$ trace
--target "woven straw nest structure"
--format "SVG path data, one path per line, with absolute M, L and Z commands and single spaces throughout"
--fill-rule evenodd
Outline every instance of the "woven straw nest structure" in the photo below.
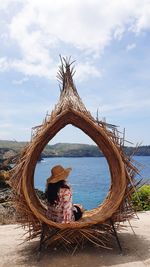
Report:
M 134 175 L 139 172 L 132 162 L 131 157 L 127 157 L 124 153 L 122 148 L 124 144 L 124 137 L 120 137 L 116 127 L 94 118 L 86 108 L 79 96 L 73 81 L 74 69 L 69 59 L 61 58 L 61 65 L 59 69 L 58 78 L 61 83 L 60 90 L 60 98 L 54 109 L 50 115 L 47 114 L 43 124 L 37 127 L 33 128 L 32 139 L 30 143 L 25 148 L 19 160 L 11 173 L 10 183 L 14 190 L 14 199 L 19 216 L 18 219 L 22 224 L 28 227 L 29 240 L 40 235 L 43 223 L 47 228 L 45 235 L 49 243 L 55 242 L 68 245 L 80 244 L 84 239 L 105 246 L 104 233 L 111 233 L 112 227 L 110 223 L 110 218 L 116 224 L 129 219 L 134 213 L 131 202 L 131 195 L 135 189 Z M 36 165 L 42 151 L 48 142 L 63 128 L 69 123 L 80 129 L 92 139 L 103 153 L 107 160 L 109 166 L 111 177 L 111 184 L 110 189 L 106 198 L 97 208 L 89 211 L 85 211 L 81 220 L 67 224 L 59 224 L 49 220 L 46 216 L 46 206 L 38 198 L 34 189 L 34 173 Z

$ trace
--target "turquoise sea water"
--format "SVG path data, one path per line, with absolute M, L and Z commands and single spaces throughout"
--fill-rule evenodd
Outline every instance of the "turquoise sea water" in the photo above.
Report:
M 44 191 L 46 182 L 46 179 L 50 176 L 51 172 L 50 171 L 53 166 L 61 164 L 64 168 L 71 167 L 72 171 L 69 176 L 68 181 L 72 188 L 73 194 L 73 203 L 81 203 L 85 209 L 91 209 L 97 207 L 105 198 L 108 193 L 110 186 L 110 177 L 109 168 L 106 160 L 104 157 L 100 157 L 94 158 L 95 157 L 87 158 L 65 158 L 46 158 L 40 162 L 38 162 L 35 171 L 35 180 L 34 178 L 35 188 L 39 189 Z M 150 157 L 139 156 L 133 158 L 138 162 L 143 165 L 139 167 L 142 168 L 141 175 L 145 180 L 150 181 Z

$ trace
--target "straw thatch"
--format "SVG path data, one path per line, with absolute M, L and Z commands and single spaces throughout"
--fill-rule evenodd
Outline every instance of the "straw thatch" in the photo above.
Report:
M 110 219 L 117 224 L 130 218 L 134 213 L 131 203 L 131 195 L 135 189 L 134 175 L 139 172 L 132 162 L 131 157 L 127 157 L 123 152 L 124 140 L 124 136 L 120 137 L 116 126 L 112 125 L 94 118 L 86 108 L 79 96 L 73 81 L 74 69 L 69 59 L 61 58 L 61 65 L 59 69 L 58 78 L 61 84 L 60 89 L 61 92 L 59 101 L 49 116 L 48 113 L 42 125 L 33 128 L 31 142 L 25 148 L 19 160 L 11 173 L 10 183 L 14 190 L 14 199 L 17 210 L 19 214 L 20 221 L 23 225 L 28 226 L 29 239 L 39 236 L 42 230 L 42 226 L 45 225 L 47 241 L 50 243 L 57 242 L 68 244 L 81 244 L 85 239 L 94 243 L 98 243 L 103 246 L 105 237 L 103 233 L 111 233 L 112 227 L 110 223 Z M 90 211 L 86 211 L 80 221 L 67 224 L 59 224 L 50 220 L 45 216 L 46 212 L 46 207 L 38 198 L 34 189 L 34 173 L 36 165 L 42 151 L 48 142 L 63 128 L 69 123 L 80 129 L 92 139 L 103 153 L 107 160 L 109 166 L 111 177 L 111 186 L 107 196 L 103 203 L 96 208 Z

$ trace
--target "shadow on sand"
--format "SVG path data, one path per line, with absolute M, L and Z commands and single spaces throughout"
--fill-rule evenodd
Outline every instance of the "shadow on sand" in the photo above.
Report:
M 110 266 L 114 265 L 118 266 L 120 264 L 127 264 L 131 267 L 133 262 L 141 262 L 145 261 L 149 259 L 149 254 L 150 244 L 148 240 L 142 236 L 138 235 L 134 235 L 133 233 L 119 233 L 118 235 L 122 246 L 123 252 L 121 256 L 117 245 L 116 240 L 112 238 L 111 242 L 112 250 L 108 250 L 98 247 L 87 244 L 82 250 L 77 249 L 73 255 L 73 250 L 67 251 L 62 248 L 57 249 L 53 247 L 54 248 L 49 248 L 43 249 L 39 256 L 38 251 L 39 245 L 39 241 L 32 241 L 23 245 L 22 249 L 18 249 L 18 253 L 19 255 L 17 264 L 20 266 L 40 266 L 45 267 L 43 266 L 59 267 L 66 266 L 73 267 L 104 266 Z

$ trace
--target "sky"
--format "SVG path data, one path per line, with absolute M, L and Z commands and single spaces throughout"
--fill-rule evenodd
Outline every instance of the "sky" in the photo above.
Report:
M 56 77 L 60 63 L 59 54 L 63 56 L 71 56 L 75 63 L 76 72 L 74 79 L 78 92 L 83 102 L 94 117 L 99 109 L 99 119 L 117 125 L 120 132 L 126 129 L 126 139 L 130 141 L 135 145 L 139 143 L 145 145 L 150 145 L 150 0 L 59 0 L 0 0 L 0 123 L 0 139 L 6 140 L 29 141 L 31 137 L 31 128 L 41 124 L 47 112 L 51 112 L 59 98 L 59 84 Z M 68 125 L 51 140 L 51 144 L 60 142 L 81 143 L 93 144 L 92 140 L 75 127 Z

